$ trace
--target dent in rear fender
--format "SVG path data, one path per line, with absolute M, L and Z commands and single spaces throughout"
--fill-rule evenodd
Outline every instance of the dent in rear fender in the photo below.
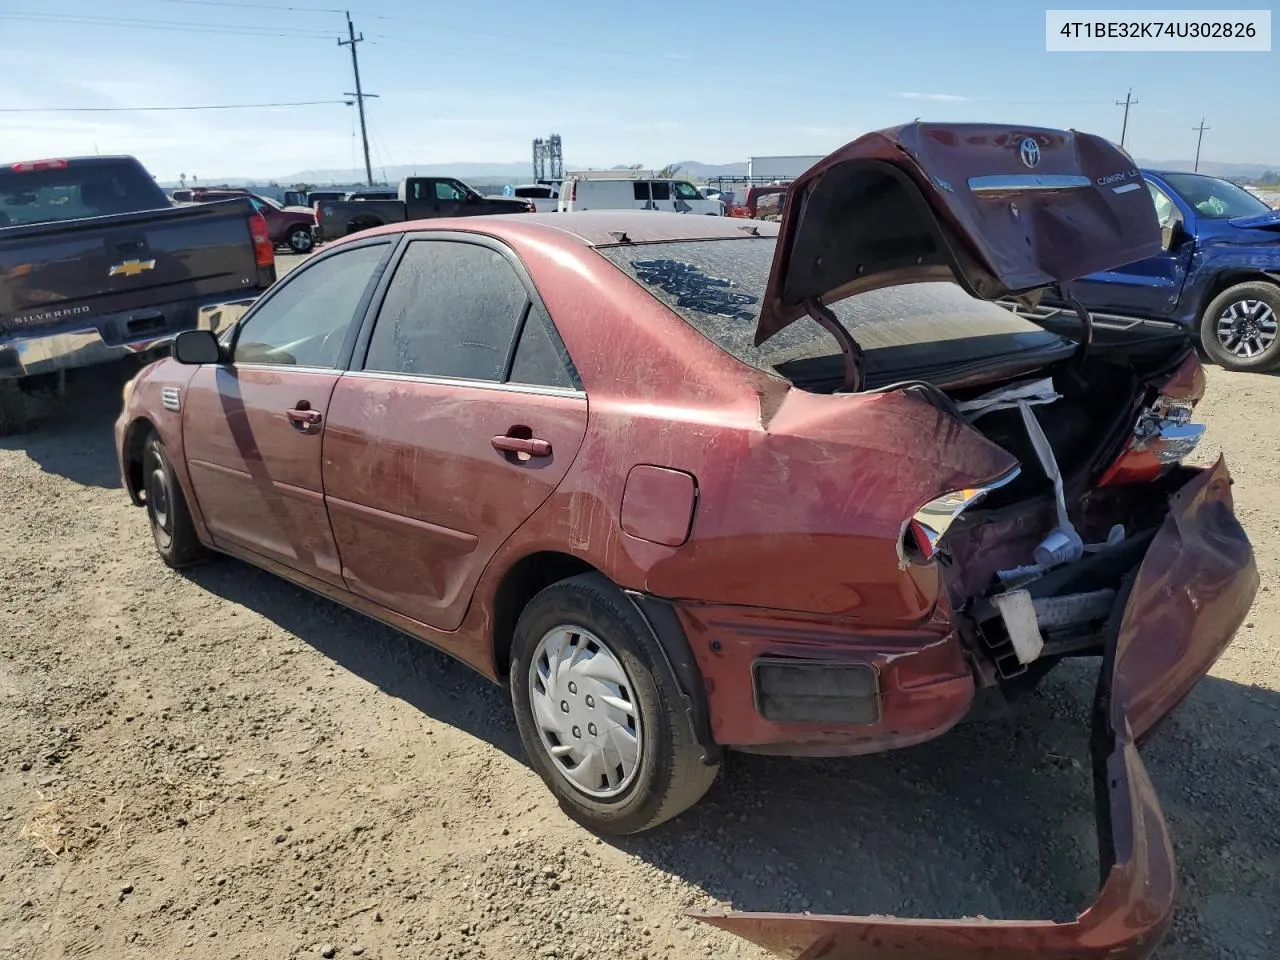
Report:
M 929 565 L 900 570 L 898 545 L 905 522 L 924 504 L 946 492 L 987 484 L 1018 466 L 1016 458 L 949 413 L 901 390 L 879 395 L 819 396 L 792 389 L 751 428 L 724 431 L 691 468 L 698 478 L 698 504 L 688 545 L 653 563 L 645 585 L 654 594 L 712 602 L 850 616 L 891 628 L 927 620 L 938 596 L 938 571 Z

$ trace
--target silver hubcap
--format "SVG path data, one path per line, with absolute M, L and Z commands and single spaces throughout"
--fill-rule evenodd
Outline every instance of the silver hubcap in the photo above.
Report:
M 302 231 L 294 232 L 292 245 L 296 250 L 305 251 L 311 246 L 311 238 Z
M 1278 327 L 1276 315 L 1269 305 L 1260 300 L 1240 300 L 1229 305 L 1217 319 L 1217 336 L 1223 348 L 1234 355 L 1245 359 L 1256 357 L 1272 346 L 1278 336 Z
M 577 627 L 564 625 L 548 631 L 537 644 L 529 669 L 529 691 L 534 721 L 544 747 L 557 769 L 576 789 L 592 797 L 604 799 L 616 797 L 630 786 L 640 765 L 643 746 L 643 732 L 634 690 L 620 661 L 596 635 Z

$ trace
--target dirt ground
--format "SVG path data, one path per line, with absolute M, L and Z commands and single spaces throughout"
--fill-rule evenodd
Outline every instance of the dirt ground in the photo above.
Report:
M 130 507 L 114 471 L 110 430 L 124 377 L 113 371 L 39 432 L 0 445 L 0 958 L 338 957 L 607 958 L 763 957 L 754 947 L 682 918 L 684 908 L 730 901 L 749 909 L 1007 917 L 1072 917 L 1097 889 L 1097 862 L 1086 730 L 1096 660 L 1066 665 L 1012 718 L 957 729 L 937 742 L 884 756 L 827 763 L 733 756 L 701 806 L 649 836 L 605 843 L 568 821 L 524 762 L 505 694 L 441 654 L 246 565 L 226 559 L 178 575 L 155 557 L 143 511 Z M 1202 460 L 1224 448 L 1235 472 L 1238 509 L 1257 549 L 1264 583 L 1252 618 L 1207 679 L 1144 752 L 1171 824 L 1182 881 L 1180 907 L 1161 960 L 1274 957 L 1280 926 L 1280 510 L 1273 492 L 1280 466 L 1280 378 L 1213 372 L 1202 416 L 1210 427 Z

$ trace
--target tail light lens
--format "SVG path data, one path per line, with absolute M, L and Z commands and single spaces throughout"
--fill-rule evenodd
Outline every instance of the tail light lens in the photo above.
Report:
M 256 266 L 261 267 L 270 267 L 274 265 L 274 247 L 270 239 L 266 218 L 261 214 L 256 212 L 249 216 L 250 231 L 255 254 Z
M 576 181 L 571 184 L 570 190 L 570 194 L 569 198 L 571 202 L 576 201 L 576 185 L 577 187 Z
M 1190 422 L 1195 406 L 1203 396 L 1205 387 L 1203 367 L 1197 355 L 1192 351 L 1162 386 L 1156 400 L 1139 415 L 1132 432 L 1119 456 L 1104 472 L 1098 486 L 1110 486 L 1150 482 L 1157 478 L 1169 467 L 1182 461 L 1196 448 L 1206 428 Z

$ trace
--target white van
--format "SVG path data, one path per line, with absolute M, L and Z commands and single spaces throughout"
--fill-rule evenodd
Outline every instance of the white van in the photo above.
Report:
M 690 182 L 682 180 L 619 178 L 569 178 L 562 184 L 559 195 L 559 212 L 568 212 L 598 209 L 639 209 L 721 216 L 725 215 L 725 206 L 721 201 L 706 198 Z

